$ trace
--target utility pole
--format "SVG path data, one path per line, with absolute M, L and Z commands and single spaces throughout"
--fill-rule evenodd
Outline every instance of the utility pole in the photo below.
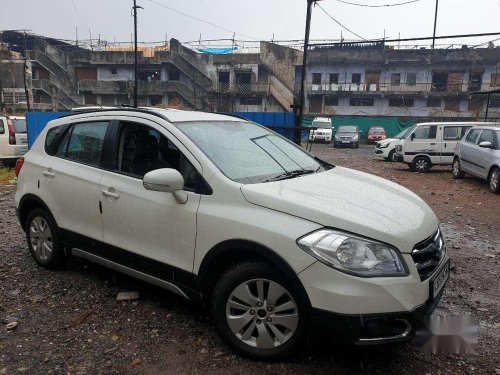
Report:
M 435 14 L 434 27 L 433 35 L 432 50 L 434 50 L 435 46 L 436 29 L 437 25 L 438 7 L 439 0 L 436 0 Z
M 135 71 L 134 78 L 134 107 L 137 108 L 138 106 L 138 56 L 137 33 L 137 9 L 144 9 L 140 6 L 137 6 L 136 1 L 137 0 L 133 0 L 133 4 L 134 30 L 134 73 Z
M 485 117 L 484 121 L 487 122 L 488 118 L 490 103 L 490 101 L 491 93 L 488 93 L 487 96 L 487 101 L 486 106 Z
M 305 101 L 305 88 L 306 70 L 308 49 L 309 43 L 310 29 L 312 6 L 312 4 L 320 0 L 307 0 L 307 9 L 306 22 L 305 33 L 304 46 L 302 67 L 301 78 L 301 82 L 299 104 L 297 120 L 296 128 L 294 134 L 294 142 L 299 145 L 301 145 L 302 129 L 302 124 L 304 111 Z

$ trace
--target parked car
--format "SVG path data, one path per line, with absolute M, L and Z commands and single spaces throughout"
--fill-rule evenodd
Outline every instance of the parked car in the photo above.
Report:
M 367 136 L 367 144 L 373 144 L 378 141 L 385 139 L 386 139 L 386 134 L 385 129 L 381 126 L 371 126 L 368 131 Z
M 358 126 L 354 125 L 343 125 L 338 127 L 337 131 L 334 138 L 334 147 L 352 147 L 359 148 L 359 138 L 360 132 Z
M 330 143 L 332 139 L 332 127 L 330 118 L 322 117 L 316 117 L 313 121 L 311 126 L 317 128 L 310 130 L 309 136 L 309 140 L 313 142 L 316 141 L 322 141 Z
M 15 205 L 31 254 L 40 266 L 54 268 L 68 254 L 84 258 L 164 288 L 192 301 L 206 303 L 218 333 L 229 346 L 239 353 L 254 358 L 278 358 L 290 354 L 314 328 L 360 344 L 393 343 L 410 339 L 424 316 L 430 314 L 439 300 L 449 274 L 449 260 L 435 214 L 421 198 L 397 184 L 372 175 L 328 164 L 265 127 L 232 116 L 192 111 L 119 108 L 69 115 L 49 122 L 27 154 L 17 162 L 18 183 Z
M 403 139 L 405 139 L 408 134 L 413 130 L 413 127 L 408 127 L 410 128 L 405 129 L 399 133 L 393 138 L 387 138 L 384 140 L 376 142 L 375 147 L 375 154 L 389 161 L 394 162 L 396 153 L 396 146 L 402 143 Z
M 28 151 L 27 132 L 26 121 L 24 117 L 18 116 L 0 116 L 0 161 L 5 165 L 10 166 L 14 165 L 16 159 L 22 156 Z
M 396 156 L 394 157 L 396 161 L 407 163 L 413 171 L 420 172 L 426 172 L 435 165 L 452 165 L 458 142 L 471 127 L 485 125 L 485 122 L 443 122 L 441 123 L 422 123 L 415 125 L 411 133 L 404 138 L 400 144 L 396 146 Z
M 467 173 L 473 175 L 488 181 L 489 185 L 490 191 L 494 193 L 500 193 L 500 127 L 486 126 L 481 126 L 470 130 L 466 136 L 459 143 L 454 157 L 453 166 L 453 178 L 460 179 Z

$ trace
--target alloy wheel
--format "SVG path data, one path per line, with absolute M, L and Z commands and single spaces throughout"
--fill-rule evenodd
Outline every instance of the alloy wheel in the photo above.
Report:
M 499 190 L 500 180 L 500 173 L 498 170 L 494 170 L 491 175 L 490 180 L 490 189 L 492 192 L 496 192 Z
M 428 170 L 428 163 L 427 161 L 423 159 L 420 159 L 416 161 L 415 165 L 415 169 L 419 172 L 424 172 Z
M 298 307 L 290 292 L 276 282 L 268 279 L 253 279 L 242 283 L 233 290 L 228 299 L 226 306 L 226 319 L 229 327 L 236 337 L 248 345 L 262 349 L 276 348 L 282 345 L 292 337 L 297 329 L 299 320 Z
M 51 256 L 53 248 L 52 232 L 51 231 L 49 225 L 45 219 L 37 215 L 31 222 L 29 228 L 29 233 L 31 245 L 35 254 L 41 261 L 45 261 Z

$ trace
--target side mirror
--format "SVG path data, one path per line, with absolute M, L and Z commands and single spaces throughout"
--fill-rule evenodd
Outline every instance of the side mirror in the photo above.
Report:
M 164 192 L 172 193 L 176 191 L 182 190 L 184 186 L 184 180 L 181 174 L 177 170 L 169 168 L 164 168 L 152 171 L 146 174 L 143 179 L 143 185 L 145 189 L 153 191 Z
M 415 133 L 412 133 L 410 137 L 411 140 L 413 141 L 414 140 L 416 136 Z
M 484 141 L 479 143 L 479 147 L 484 148 L 492 148 L 492 143 L 488 141 Z

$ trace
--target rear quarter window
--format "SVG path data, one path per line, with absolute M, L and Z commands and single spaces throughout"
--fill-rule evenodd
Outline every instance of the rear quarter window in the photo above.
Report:
M 0 119 L 0 134 L 5 134 L 5 129 L 4 120 L 2 119 Z
M 69 125 L 62 125 L 49 129 L 46 135 L 45 142 L 45 152 L 49 155 L 53 156 L 56 155 L 58 147 L 60 143 L 63 136 L 69 128 Z

